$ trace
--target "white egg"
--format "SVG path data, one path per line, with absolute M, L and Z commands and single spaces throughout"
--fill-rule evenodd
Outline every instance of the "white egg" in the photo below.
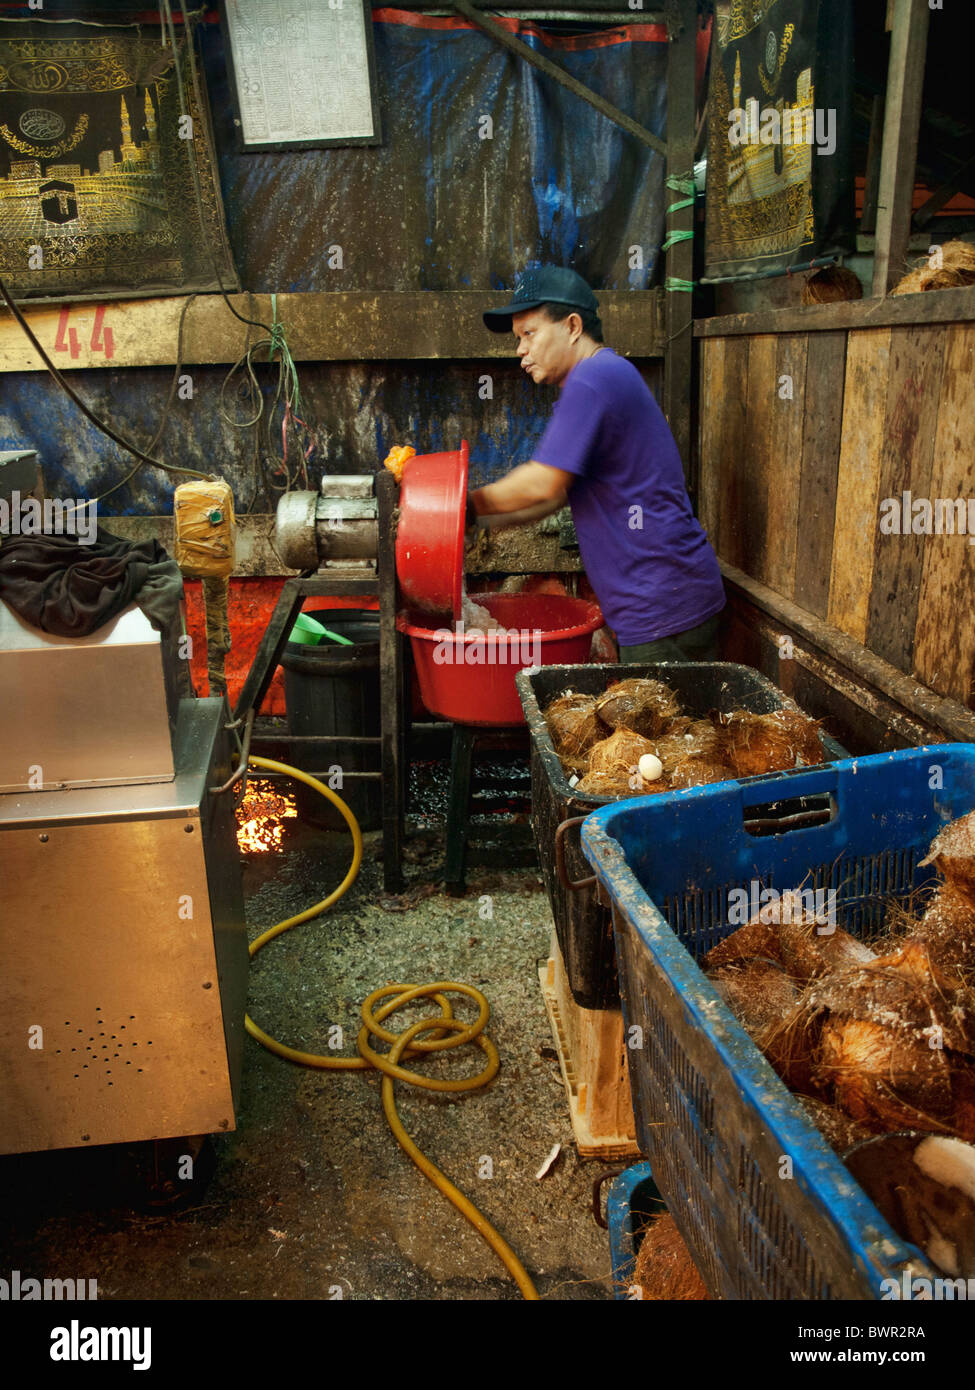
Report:
M 638 768 L 640 775 L 644 781 L 650 782 L 658 780 L 663 775 L 663 766 L 659 758 L 651 753 L 642 755 L 639 759 Z

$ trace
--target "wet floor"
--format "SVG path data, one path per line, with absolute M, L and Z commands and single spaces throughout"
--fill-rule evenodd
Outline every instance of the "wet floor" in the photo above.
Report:
M 122 1149 L 0 1158 L 0 1179 L 11 1196 L 0 1215 L 0 1258 L 8 1269 L 37 1277 L 96 1278 L 101 1299 L 512 1299 L 520 1294 L 494 1254 L 398 1149 L 383 1118 L 376 1074 L 323 1073 L 290 1065 L 247 1039 L 238 1130 L 217 1140 L 215 1171 L 207 1187 L 182 1211 L 137 1210 L 141 1176 Z M 458 1097 L 396 1087 L 400 1114 L 411 1137 L 483 1211 L 519 1254 L 546 1300 L 610 1298 L 608 1235 L 594 1223 L 590 1198 L 595 1177 L 620 1165 L 580 1159 L 573 1146 L 567 1104 L 537 979 L 537 962 L 547 955 L 553 921 L 536 869 L 471 869 L 467 896 L 450 899 L 434 886 L 444 844 L 430 819 L 410 840 L 407 893 L 392 900 L 381 889 L 380 835 L 369 835 L 360 879 L 332 911 L 276 940 L 256 957 L 251 969 L 249 1010 L 258 1023 L 290 1046 L 330 1054 L 354 1054 L 361 1000 L 374 989 L 389 982 L 453 979 L 477 986 L 491 1002 L 490 1034 L 501 1055 L 501 1070 L 486 1089 Z M 244 879 L 249 936 L 309 905 L 330 891 L 344 874 L 349 842 L 341 833 L 316 833 L 291 818 L 279 853 L 245 855 Z M 483 1066 L 482 1053 L 471 1048 L 420 1064 L 438 1075 L 471 1075 Z M 563 1145 L 559 1161 L 541 1182 L 535 1174 L 555 1144 Z M 458 1000 L 458 1016 L 472 1016 L 467 1002 Z

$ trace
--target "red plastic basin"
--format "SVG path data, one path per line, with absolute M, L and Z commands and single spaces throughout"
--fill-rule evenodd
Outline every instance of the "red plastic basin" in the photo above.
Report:
M 592 633 L 604 623 L 600 608 L 590 601 L 563 596 L 488 593 L 469 596 L 510 631 L 502 635 L 477 634 L 443 628 L 433 629 L 415 625 L 405 613 L 397 618 L 397 628 L 410 637 L 421 694 L 428 711 L 442 718 L 467 725 L 507 726 L 526 723 L 513 675 L 520 669 L 549 664 L 584 664 L 588 660 Z
M 461 613 L 466 499 L 468 474 L 468 445 L 464 440 L 459 451 L 412 457 L 406 464 L 401 481 L 396 546 L 396 566 L 402 595 L 409 609 L 431 616 L 456 619 Z

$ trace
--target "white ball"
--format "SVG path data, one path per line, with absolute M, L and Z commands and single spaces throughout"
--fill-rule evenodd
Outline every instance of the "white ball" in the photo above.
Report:
M 642 755 L 639 759 L 638 768 L 641 778 L 645 781 L 650 782 L 658 780 L 663 775 L 663 766 L 659 758 L 651 753 Z

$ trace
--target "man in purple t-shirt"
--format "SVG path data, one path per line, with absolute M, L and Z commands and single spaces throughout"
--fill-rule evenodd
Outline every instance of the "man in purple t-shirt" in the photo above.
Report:
M 492 332 L 514 331 L 523 368 L 536 384 L 557 385 L 562 389 L 551 420 L 530 461 L 470 495 L 470 508 L 485 526 L 521 524 L 558 510 L 569 499 L 584 566 L 609 626 L 616 632 L 622 662 L 717 659 L 717 615 L 726 602 L 718 563 L 705 534 L 691 510 L 677 447 L 663 414 L 635 366 L 603 344 L 596 297 L 582 279 L 570 269 L 547 267 L 523 275 L 508 306 L 483 314 Z

